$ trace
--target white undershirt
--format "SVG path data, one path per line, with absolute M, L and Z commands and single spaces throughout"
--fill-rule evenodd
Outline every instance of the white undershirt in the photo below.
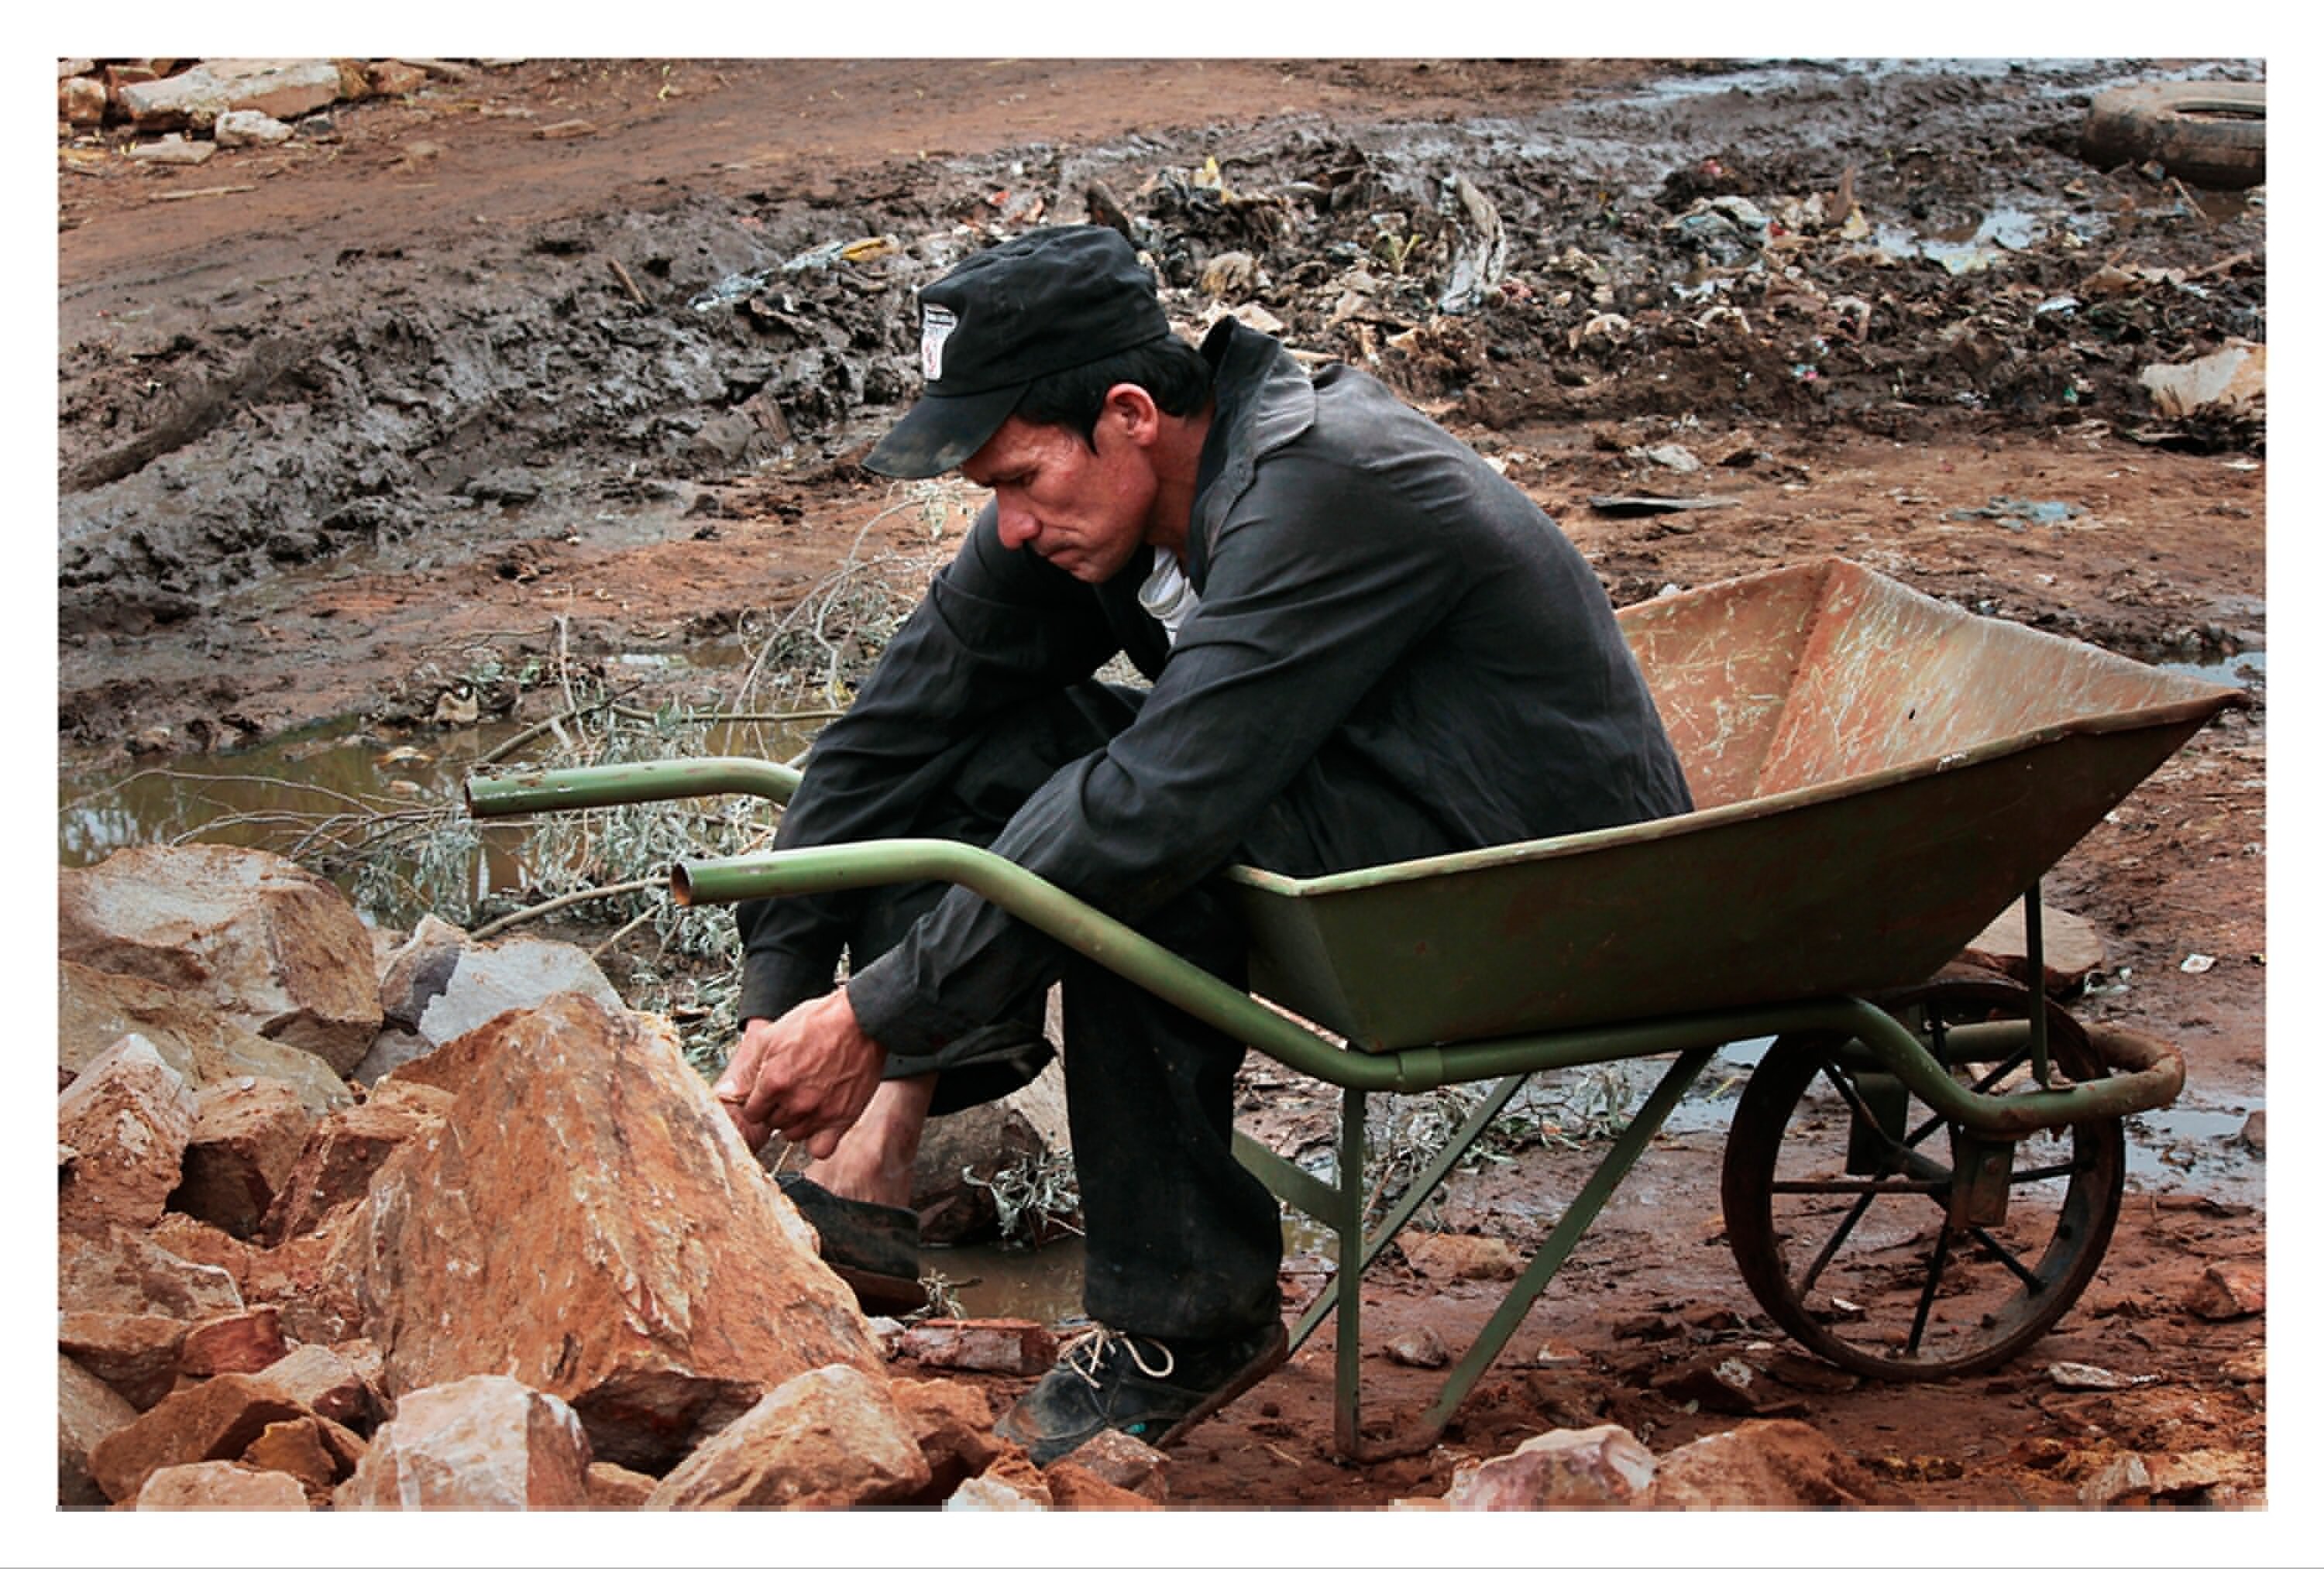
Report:
M 1167 638 L 1173 647 L 1183 623 L 1198 607 L 1198 598 L 1184 573 L 1177 557 L 1167 550 L 1157 550 L 1151 572 L 1138 592 L 1139 605 L 1163 625 Z

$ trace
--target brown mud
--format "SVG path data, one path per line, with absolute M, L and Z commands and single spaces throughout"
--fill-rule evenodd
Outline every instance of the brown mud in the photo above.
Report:
M 180 170 L 128 164 L 115 133 L 60 147 L 59 733 L 69 778 L 157 752 L 233 748 L 339 714 L 411 726 L 476 658 L 682 652 L 668 680 L 714 690 L 744 619 L 779 614 L 860 549 L 932 564 L 960 524 L 955 493 L 889 486 L 852 462 L 913 393 L 911 290 L 970 247 L 1038 221 L 1083 219 L 1101 185 L 1162 270 L 1178 320 L 1255 307 L 1297 348 L 1362 362 L 1496 461 L 1570 531 L 1619 603 L 1821 554 L 1845 555 L 1944 599 L 2153 660 L 2208 661 L 2265 648 L 2265 453 L 2252 420 L 2156 414 L 2139 370 L 2266 335 L 2264 198 L 2077 161 L 2074 132 L 2094 90 L 2156 75 L 2258 78 L 2248 62 L 1819 63 L 1377 61 L 536 62 L 336 110 L 288 143 Z M 2167 1036 L 2187 1051 L 2190 1120 L 2152 1125 L 2106 1268 L 2058 1331 L 1999 1375 L 1914 1387 L 1794 1374 L 1799 1410 L 1915 1505 L 2064 1503 L 2121 1451 L 2227 1451 L 2250 1464 L 2213 1502 L 2264 1496 L 2264 1387 L 2222 1371 L 2262 1339 L 2260 1318 L 2210 1324 L 2181 1305 L 2209 1262 L 2256 1255 L 2265 1236 L 2258 1161 L 2211 1126 L 2264 1105 L 2264 680 L 2256 707 L 2210 727 L 2092 832 L 2044 885 L 2107 938 L 2109 976 L 2076 1011 Z M 1780 1340 L 1737 1277 L 1717 1217 L 1717 1128 L 1661 1139 L 1435 1451 L 1368 1467 L 1331 1456 L 1329 1327 L 1289 1369 L 1187 1440 L 1173 1480 L 1180 1501 L 1354 1506 L 1441 1491 L 1452 1465 L 1554 1426 L 1620 1420 L 1659 1450 L 1738 1420 L 1655 1387 L 1683 1358 Z M 1531 1243 L 1595 1157 L 1546 1143 L 1457 1183 L 1444 1222 Z M 1497 1298 L 1389 1264 L 1370 1289 L 1368 1345 L 1427 1323 L 1459 1352 Z M 1373 1412 L 1416 1412 L 1443 1376 L 1391 1364 L 1374 1348 L 1365 1361 Z M 2107 1396 L 2056 1388 L 2043 1368 L 2087 1362 L 2153 1381 Z M 1645 492 L 1727 504 L 1633 515 L 1591 499 Z M 506 713 L 536 718 L 549 693 L 508 692 Z M 1311 1115 L 1262 1095 L 1259 1121 Z

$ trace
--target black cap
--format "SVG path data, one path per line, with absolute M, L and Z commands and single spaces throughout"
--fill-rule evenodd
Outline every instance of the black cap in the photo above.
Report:
M 976 254 L 920 291 L 923 397 L 864 460 L 864 467 L 893 478 L 923 478 L 944 473 L 971 457 L 1009 417 L 1028 383 L 1040 377 L 1082 365 L 1167 336 L 1170 330 L 1154 281 L 1126 239 L 1111 227 L 1091 225 L 1042 228 Z

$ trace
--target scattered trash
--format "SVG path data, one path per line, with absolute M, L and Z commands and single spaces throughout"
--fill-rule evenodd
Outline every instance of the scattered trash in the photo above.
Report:
M 2086 514 L 2087 509 L 2075 503 L 2054 500 L 2033 500 L 2004 496 L 1994 498 L 1984 507 L 1952 509 L 1942 515 L 1946 521 L 1995 520 L 2015 532 L 2023 532 L 2028 523 L 2044 527 L 2062 524 Z
M 2062 1361 L 2051 1363 L 2044 1371 L 2054 1385 L 2061 1389 L 2071 1390 L 2117 1390 L 2159 1382 L 2159 1376 L 2151 1374 L 2128 1374 L 2085 1363 Z
M 1498 208 L 1464 176 L 1455 174 L 1446 183 L 1462 225 L 1461 240 L 1453 253 L 1445 288 L 1438 301 L 1438 308 L 1448 314 L 1463 314 L 1475 309 L 1502 279 L 1508 265 L 1508 243 Z
M 2158 412 L 2169 418 L 2183 418 L 2204 411 L 2249 416 L 2257 413 L 2264 399 L 2266 352 L 2264 345 L 2236 341 L 2210 354 L 2182 364 L 2145 366 L 2139 373 L 2139 382 L 2147 389 Z
M 2215 967 L 2216 960 L 2212 956 L 2198 953 L 2190 953 L 2179 967 L 2183 973 L 2195 974 L 2206 973 Z

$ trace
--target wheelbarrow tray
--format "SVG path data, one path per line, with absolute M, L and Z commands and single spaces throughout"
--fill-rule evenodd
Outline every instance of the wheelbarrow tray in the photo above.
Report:
M 2239 690 L 2158 670 L 2091 647 L 1947 605 L 1849 562 L 1830 559 L 1646 601 L 1619 615 L 1691 782 L 1698 810 L 1674 818 L 1305 879 L 1233 868 L 1250 935 L 1252 989 L 1370 1051 L 1575 1029 L 1615 1021 L 1872 992 L 1917 982 L 1937 970 L 2217 711 L 2248 701 Z

